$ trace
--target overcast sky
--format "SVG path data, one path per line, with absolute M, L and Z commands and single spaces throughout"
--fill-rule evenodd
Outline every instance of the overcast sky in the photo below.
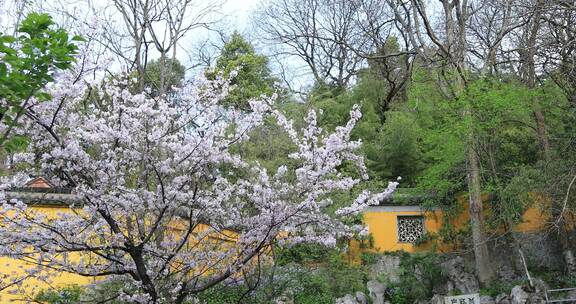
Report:
M 232 22 L 238 30 L 243 32 L 250 29 L 245 28 L 250 21 L 250 14 L 252 10 L 256 8 L 257 4 L 263 0 L 228 0 L 224 7 L 224 12 L 229 16 L 231 24 Z
M 254 34 L 253 13 L 258 6 L 266 3 L 266 0 L 197 0 L 199 5 L 210 3 L 210 1 L 224 2 L 221 12 L 225 17 L 215 26 L 221 31 L 228 35 L 237 30 L 244 35 L 248 40 L 254 44 L 257 52 L 268 55 L 272 53 L 263 46 Z M 192 64 L 195 48 L 199 48 L 203 41 L 207 39 L 213 40 L 214 44 L 221 45 L 222 41 L 218 35 L 205 29 L 201 28 L 194 30 L 184 37 L 180 45 L 183 49 L 177 55 L 178 59 L 185 64 Z M 51 2 L 48 0 L 28 0 L 27 5 L 29 9 L 36 10 L 31 7 L 50 7 L 52 3 L 71 3 L 63 8 L 70 12 L 79 10 L 82 11 L 85 4 L 91 2 L 92 4 L 105 7 L 110 5 L 109 0 L 64 0 L 61 2 Z M 282 64 L 286 67 L 291 67 L 290 71 L 296 75 L 285 75 L 290 83 L 297 87 L 302 85 L 306 86 L 310 80 L 305 71 L 301 69 L 302 63 L 295 58 L 282 58 Z M 17 8 L 22 4 L 24 0 L 0 0 L 0 32 L 14 24 L 13 18 L 16 14 Z M 271 57 L 270 64 L 273 71 L 279 71 L 277 62 Z M 200 72 L 202 71 L 190 71 L 189 76 Z M 151 57 L 154 58 L 155 54 L 151 52 Z

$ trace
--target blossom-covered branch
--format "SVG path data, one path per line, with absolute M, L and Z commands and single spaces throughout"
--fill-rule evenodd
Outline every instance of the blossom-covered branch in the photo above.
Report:
M 227 95 L 227 80 L 200 80 L 181 89 L 170 98 L 152 98 L 143 93 L 133 94 L 126 81 L 112 81 L 98 85 L 80 80 L 72 73 L 62 75 L 47 91 L 54 97 L 51 101 L 33 104 L 27 109 L 26 120 L 16 132 L 31 139 L 28 151 L 15 158 L 34 163 L 35 156 L 40 171 L 56 185 L 72 187 L 75 195 L 81 199 L 71 205 L 69 211 L 53 216 L 43 214 L 16 200 L 4 196 L 0 219 L 0 253 L 36 265 L 41 269 L 50 269 L 94 277 L 123 276 L 130 278 L 139 291 L 121 295 L 126 300 L 142 303 L 180 303 L 189 296 L 207 289 L 239 273 L 264 255 L 273 243 L 319 242 L 332 247 L 337 238 L 357 231 L 343 224 L 340 218 L 359 212 L 365 205 L 378 203 L 395 189 L 396 183 L 392 183 L 382 193 L 372 194 L 366 191 L 348 207 L 341 209 L 333 217 L 324 212 L 332 193 L 353 188 L 360 180 L 341 174 L 338 169 L 345 163 L 352 163 L 357 167 L 362 178 L 367 178 L 362 157 L 356 153 L 362 142 L 350 140 L 350 133 L 361 116 L 359 107 L 352 108 L 350 122 L 329 134 L 317 126 L 315 111 L 309 112 L 304 130 L 296 130 L 291 122 L 274 107 L 274 97 L 250 100 L 251 111 L 247 113 L 222 108 L 218 102 Z M 280 166 L 276 172 L 271 172 L 233 152 L 232 146 L 248 139 L 248 132 L 261 124 L 268 115 L 274 116 L 298 148 L 291 156 L 297 166 Z

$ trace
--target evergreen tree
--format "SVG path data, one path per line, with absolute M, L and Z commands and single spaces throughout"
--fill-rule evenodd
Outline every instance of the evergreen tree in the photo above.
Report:
M 214 79 L 220 75 L 226 78 L 230 77 L 233 72 L 238 72 L 236 76 L 232 77 L 231 83 L 234 87 L 227 97 L 222 101 L 222 105 L 235 107 L 242 110 L 249 110 L 249 100 L 260 97 L 262 95 L 270 95 L 274 93 L 276 89 L 275 83 L 276 79 L 272 76 L 267 57 L 256 53 L 253 46 L 247 41 L 238 32 L 234 32 L 223 48 L 214 68 L 206 73 L 208 79 Z
M 150 94 L 154 97 L 159 95 L 160 88 L 164 88 L 167 93 L 171 93 L 175 87 L 181 87 L 185 74 L 185 68 L 176 58 L 166 58 L 164 61 L 164 67 L 162 67 L 162 60 L 158 59 L 150 61 L 146 66 L 145 70 L 144 87 L 150 90 Z

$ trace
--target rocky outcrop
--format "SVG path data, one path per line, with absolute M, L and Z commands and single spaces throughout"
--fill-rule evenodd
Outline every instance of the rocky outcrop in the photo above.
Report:
M 514 286 L 512 289 L 510 294 L 511 304 L 526 304 L 529 297 L 529 294 L 525 291 L 523 290 L 522 286 Z
M 273 301 L 274 304 L 294 304 L 294 296 L 292 290 L 288 289 L 289 290 L 284 291 L 284 293 Z
M 393 255 L 383 255 L 378 257 L 378 258 L 374 264 L 370 266 L 369 275 L 369 280 L 376 280 L 381 279 L 383 275 L 386 280 L 392 283 L 398 283 L 400 279 L 399 277 L 400 273 L 400 265 L 401 261 L 399 256 Z
M 543 293 L 550 288 L 546 282 L 545 282 L 541 279 L 534 277 L 533 279 L 532 277 L 532 282 L 537 293 Z
M 335 304 L 359 304 L 354 296 L 348 294 L 344 296 L 344 297 L 336 299 Z
M 343 297 L 336 299 L 335 304 L 367 304 L 367 300 L 366 295 L 362 292 L 356 292 L 355 296 L 348 294 Z
M 372 303 L 375 304 L 384 304 L 384 302 L 385 286 L 381 283 L 377 281 L 373 280 L 369 281 L 368 280 L 367 286 L 369 293 L 370 298 L 372 299 Z
M 439 295 L 434 295 L 430 301 L 429 300 L 429 304 L 444 304 L 444 297 Z
M 337 299 L 336 303 L 343 304 L 365 304 L 369 302 L 376 304 L 387 304 L 394 292 L 394 283 L 399 283 L 401 274 L 400 257 L 396 255 L 381 255 L 371 267 L 368 276 L 371 280 L 367 282 L 368 297 L 361 292 L 344 296 L 344 297 Z M 445 295 L 480 293 L 479 283 L 472 268 L 463 257 L 457 256 L 447 259 L 439 265 L 442 270 L 443 280 L 434 283 L 431 291 L 434 295 L 430 300 L 418 300 L 415 304 L 444 304 Z M 532 278 L 532 286 L 515 286 L 509 292 L 493 297 L 485 295 L 480 296 L 480 304 L 545 304 L 544 294 L 549 287 L 544 281 L 538 278 Z M 500 267 L 498 273 L 499 279 L 505 282 L 512 282 L 522 278 L 521 274 L 516 274 L 510 266 Z M 416 278 L 424 277 L 417 265 L 413 271 Z M 388 286 L 389 282 L 393 285 Z
M 362 292 L 358 291 L 360 292 L 356 292 L 355 297 L 358 303 L 361 304 L 367 304 L 368 302 L 366 295 Z
M 506 294 L 501 294 L 496 297 L 495 302 L 498 304 L 510 304 L 510 299 L 508 295 Z
M 474 275 L 470 273 L 466 270 L 464 261 L 462 257 L 458 256 L 446 261 L 441 264 L 442 269 L 448 280 L 447 285 L 447 292 L 450 293 L 455 290 L 457 290 L 464 294 L 475 293 L 479 291 L 479 285 L 478 281 Z
M 484 295 L 480 297 L 480 304 L 496 304 L 496 302 L 494 298 L 493 297 Z

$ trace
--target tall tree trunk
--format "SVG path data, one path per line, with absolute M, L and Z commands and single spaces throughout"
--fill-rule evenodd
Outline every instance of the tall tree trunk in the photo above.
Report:
M 468 141 L 468 145 L 466 153 L 468 176 L 469 204 L 469 211 L 470 217 L 476 269 L 479 281 L 482 286 L 486 286 L 494 279 L 495 273 L 492 266 L 486 237 L 484 233 L 483 204 L 481 194 L 481 184 L 479 166 L 479 160 L 476 153 L 474 132 L 470 130 Z
M 161 52 L 160 60 L 159 77 L 160 80 L 158 86 L 158 96 L 163 97 L 166 92 L 167 86 L 166 80 L 167 76 L 167 67 L 166 63 L 167 63 L 166 57 L 166 53 L 165 52 Z
M 566 268 L 565 268 L 568 275 L 573 277 L 576 276 L 576 258 L 573 251 L 571 247 L 570 236 L 565 226 L 565 221 L 561 221 L 560 225 L 564 227 L 559 229 L 559 241 L 561 246 L 562 252 L 563 257 Z
M 526 25 L 526 29 L 523 38 L 524 44 L 520 52 L 521 62 L 523 62 L 520 72 L 523 80 L 529 89 L 534 89 L 536 86 L 535 59 L 534 61 L 537 37 L 541 26 L 541 19 L 545 2 L 544 0 L 537 0 L 534 8 L 533 15 L 530 22 Z M 570 237 L 570 233 L 567 229 L 562 212 L 563 207 L 561 200 L 553 199 L 552 204 L 552 213 L 553 219 L 557 221 L 559 233 L 558 244 L 562 251 L 566 268 L 571 275 L 576 275 L 576 263 L 573 250 L 571 247 Z M 552 159 L 551 149 L 548 137 L 544 114 L 541 109 L 540 103 L 537 97 L 535 97 L 532 106 L 537 135 L 541 148 L 543 159 L 549 163 Z
M 551 156 L 550 147 L 547 130 L 544 116 L 541 110 L 538 100 L 535 100 L 533 107 L 533 114 L 536 125 L 537 136 L 542 149 L 543 158 L 548 162 L 551 160 Z
M 576 175 L 574 175 L 568 185 L 565 196 L 563 200 L 555 199 L 553 206 L 553 218 L 558 229 L 559 236 L 558 234 L 559 247 L 561 248 L 566 270 L 570 276 L 576 276 L 576 259 L 573 247 L 576 242 L 576 233 L 574 223 L 575 216 L 566 212 L 565 208 L 570 199 L 572 187 L 575 185 L 576 179 Z
M 518 237 L 518 232 L 515 231 L 515 224 L 510 217 L 506 217 L 504 223 L 504 228 L 506 232 L 508 244 L 513 253 L 511 256 L 512 264 L 516 273 L 520 274 L 525 274 L 529 282 L 530 287 L 533 287 L 533 283 L 525 261 L 524 254 L 521 243 Z M 499 193 L 499 197 L 503 192 L 499 176 L 496 169 L 496 165 L 492 149 L 488 151 L 489 155 L 491 172 L 492 174 L 492 178 L 496 188 L 496 193 Z M 506 210 L 498 210 L 504 212 Z M 502 205 L 504 208 L 506 207 Z

